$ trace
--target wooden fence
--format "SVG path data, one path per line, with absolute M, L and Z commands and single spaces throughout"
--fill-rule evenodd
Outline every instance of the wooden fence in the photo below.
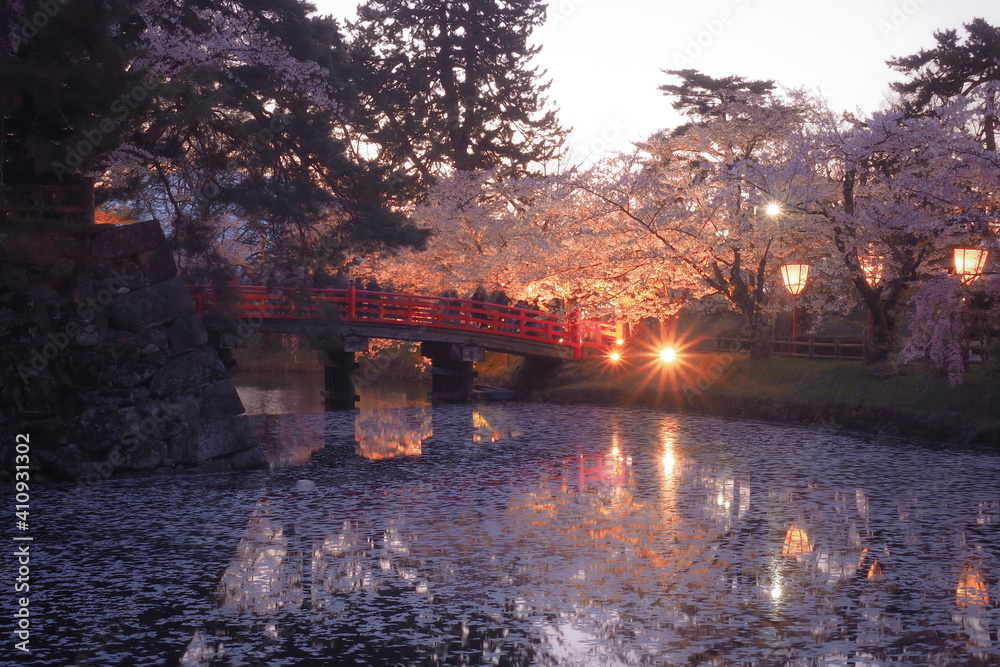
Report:
M 817 359 L 837 359 L 858 360 L 863 359 L 866 347 L 865 341 L 858 339 L 822 338 L 811 337 L 793 341 L 789 339 L 771 339 L 771 354 L 775 356 L 787 356 Z M 715 351 L 744 352 L 750 349 L 750 338 L 741 336 L 729 337 L 718 336 L 701 338 L 694 346 L 698 351 Z

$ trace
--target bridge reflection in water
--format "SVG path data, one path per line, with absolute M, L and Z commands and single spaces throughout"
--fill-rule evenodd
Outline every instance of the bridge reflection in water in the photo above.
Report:
M 183 664 L 212 665 L 226 655 L 313 659 L 335 655 L 369 664 L 686 664 L 700 654 L 748 665 L 772 664 L 776 649 L 785 665 L 1000 662 L 998 611 L 991 591 L 999 575 L 996 528 L 1000 512 L 989 498 L 971 506 L 962 499 L 975 487 L 929 491 L 903 460 L 883 478 L 851 461 L 862 449 L 857 442 L 840 443 L 844 453 L 827 451 L 809 431 L 782 430 L 783 436 L 801 437 L 801 461 L 761 458 L 779 427 L 752 427 L 737 447 L 723 423 L 670 415 L 598 410 L 608 418 L 589 420 L 589 439 L 570 443 L 541 428 L 553 406 L 411 406 L 391 415 L 389 428 L 365 430 L 381 406 L 373 404 L 369 418 L 357 418 L 354 448 L 339 433 L 326 433 L 326 448 L 309 470 L 290 471 L 258 502 L 219 586 L 219 616 L 194 637 Z M 836 477 L 824 481 L 807 473 L 821 455 Z M 891 445 L 868 444 L 884 454 L 908 455 Z M 317 480 L 315 489 L 294 480 L 306 475 Z

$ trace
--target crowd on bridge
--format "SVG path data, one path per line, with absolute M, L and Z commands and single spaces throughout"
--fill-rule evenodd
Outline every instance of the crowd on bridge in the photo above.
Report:
M 530 301 L 522 299 L 513 301 L 502 288 L 490 292 L 484 285 L 480 285 L 463 297 L 457 289 L 446 289 L 438 295 L 443 298 L 454 299 L 464 299 L 485 304 L 497 305 L 544 313 L 557 317 L 563 317 L 567 311 L 566 304 L 563 299 L 555 297 L 542 304 L 537 296 Z M 383 293 L 397 293 L 392 287 L 382 287 L 373 276 L 366 281 L 360 277 L 349 279 L 345 277 L 338 277 L 333 279 L 326 289 L 347 289 L 353 286 L 356 291 Z M 272 272 L 264 283 L 267 289 L 280 289 L 288 286 Z

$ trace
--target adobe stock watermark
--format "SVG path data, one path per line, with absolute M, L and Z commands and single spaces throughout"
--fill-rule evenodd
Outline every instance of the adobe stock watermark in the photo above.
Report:
M 140 84 L 136 84 L 132 89 L 124 93 L 109 106 L 109 115 L 105 115 L 91 128 L 82 130 L 79 138 L 71 140 L 63 162 L 55 161 L 51 163 L 51 168 L 61 184 L 64 176 L 76 173 L 76 169 L 82 165 L 84 159 L 92 154 L 138 107 L 154 91 L 159 87 L 159 82 L 149 78 Z
M 892 5 L 890 13 L 887 17 L 880 18 L 877 22 L 877 26 L 883 39 L 887 40 L 909 22 L 920 10 L 925 5 L 929 4 L 930 0 L 904 0 L 903 2 Z
M 162 403 L 156 403 L 147 414 L 131 421 L 124 431 L 118 443 L 113 447 L 104 461 L 95 462 L 95 467 L 88 472 L 76 478 L 76 486 L 92 486 L 111 477 L 115 469 L 123 466 L 127 462 L 127 457 L 138 451 L 140 447 L 158 433 L 162 427 L 171 425 L 175 422 L 168 411 L 164 408 Z
M 241 347 L 258 342 L 260 327 L 264 321 L 264 316 L 261 311 L 251 313 L 252 317 L 244 318 L 240 318 L 235 333 L 227 334 L 223 336 L 223 345 L 227 347 Z
M 272 144 L 279 134 L 288 129 L 290 121 L 295 118 L 295 114 L 275 114 L 271 116 L 266 127 L 259 129 L 250 140 L 251 147 L 258 151 L 263 151 Z M 211 176 L 199 189 L 200 194 L 204 197 L 203 207 L 207 207 L 209 203 L 217 199 L 222 193 L 222 186 L 215 176 Z
M 737 344 L 733 343 L 729 350 L 724 351 L 715 358 L 712 363 L 705 368 L 703 372 L 699 373 L 696 381 L 692 384 L 688 384 L 680 388 L 679 392 L 685 405 L 692 407 L 698 407 L 698 401 L 712 385 L 722 377 L 727 367 L 739 358 Z
M 548 12 L 547 23 L 554 27 L 566 22 L 579 8 L 589 0 L 559 0 L 549 4 L 547 10 Z
M 128 284 L 134 284 L 142 280 L 142 274 L 138 267 L 132 265 L 125 268 L 125 274 L 116 269 L 111 271 L 111 279 L 106 287 L 99 290 L 96 295 L 77 303 L 75 311 L 77 318 L 69 322 L 62 331 L 50 332 L 47 337 L 48 341 L 39 348 L 33 349 L 26 362 L 18 364 L 17 371 L 23 383 L 27 383 L 29 378 L 36 377 L 47 369 L 50 363 L 54 360 L 73 342 L 83 335 L 97 335 L 87 329 L 94 328 L 98 312 L 111 304 L 120 289 Z
M 75 480 L 78 486 L 92 486 L 110 478 L 116 469 L 126 465 L 129 457 L 139 452 L 142 446 L 152 441 L 164 439 L 164 432 L 169 433 L 184 422 L 182 411 L 178 405 L 170 403 L 165 399 L 146 406 L 143 412 L 133 417 L 123 429 L 119 441 L 112 447 L 105 460 L 97 463 L 95 468 Z M 249 317 L 233 318 L 232 324 L 221 337 L 223 347 L 238 347 L 252 342 L 258 335 L 264 320 L 263 313 L 255 312 Z
M 697 31 L 689 36 L 682 50 L 674 51 L 672 57 L 673 69 L 682 69 L 691 68 L 695 61 L 707 52 L 723 35 L 726 31 L 737 19 L 739 13 L 745 11 L 751 5 L 751 0 L 731 0 L 730 6 L 724 8 L 713 18 L 704 20 Z
M 28 41 L 34 38 L 60 11 L 71 0 L 41 0 L 38 4 L 38 10 L 29 17 L 26 13 L 21 22 L 22 25 L 21 36 L 24 41 Z
M 606 120 L 599 134 L 591 139 L 586 146 L 587 153 L 583 160 L 585 163 L 590 161 L 596 157 L 606 156 L 614 150 L 615 146 L 620 139 L 624 137 L 629 128 L 628 124 L 618 116 L 612 119 Z
M 367 387 L 378 381 L 397 361 L 413 352 L 413 343 L 409 341 L 398 341 L 402 344 L 396 346 L 383 348 L 369 362 L 365 363 L 363 371 L 355 371 L 351 376 L 352 385 L 356 391 Z M 417 332 L 418 336 L 426 331 L 426 327 L 421 327 Z

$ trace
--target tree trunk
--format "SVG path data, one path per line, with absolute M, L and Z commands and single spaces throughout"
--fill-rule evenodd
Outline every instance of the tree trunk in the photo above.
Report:
M 889 313 L 891 302 L 881 300 L 877 293 L 875 300 L 865 299 L 871 318 L 871 337 L 865 349 L 864 362 L 869 366 L 883 362 L 887 360 L 896 347 L 896 328 L 894 319 Z
M 767 325 L 767 319 L 759 309 L 753 312 L 747 319 L 750 327 L 750 359 L 768 359 L 771 355 L 771 342 Z

